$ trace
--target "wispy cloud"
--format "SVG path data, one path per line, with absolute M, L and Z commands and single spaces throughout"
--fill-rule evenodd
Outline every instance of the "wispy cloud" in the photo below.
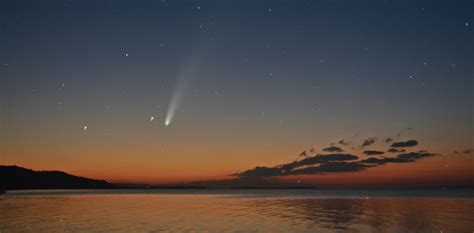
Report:
M 337 143 L 344 146 L 349 146 L 350 142 L 347 141 L 343 139 L 342 139 Z
M 376 164 L 397 163 L 401 163 L 414 162 L 419 159 L 432 156 L 436 155 L 425 151 L 420 151 L 416 152 L 413 152 L 401 154 L 395 157 L 379 158 L 370 158 L 359 161 L 362 163 L 372 164 Z
M 394 153 L 401 153 L 405 152 L 405 149 L 401 149 L 391 148 L 387 150 L 387 152 Z
M 344 150 L 339 147 L 335 146 L 331 146 L 329 147 L 323 148 L 322 150 L 326 152 L 344 152 L 342 151 Z
M 406 141 L 396 142 L 392 143 L 391 147 L 396 148 L 408 147 L 412 147 L 418 145 L 418 141 L 414 140 L 410 140 Z
M 374 137 L 370 137 L 372 138 L 368 138 L 365 140 L 364 141 L 361 146 L 362 147 L 364 147 L 372 145 L 374 142 L 375 144 L 376 138 Z
M 381 155 L 385 153 L 382 151 L 369 150 L 365 150 L 363 153 L 367 155 Z

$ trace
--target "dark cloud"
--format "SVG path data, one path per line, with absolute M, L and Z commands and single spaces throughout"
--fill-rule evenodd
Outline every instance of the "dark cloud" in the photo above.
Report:
M 349 142 L 344 140 L 341 140 L 337 143 L 344 146 L 348 146 L 350 143 Z
M 357 160 L 358 158 L 357 156 L 349 154 L 324 154 L 322 155 L 318 155 L 306 158 L 302 160 L 280 165 L 275 167 L 262 167 L 258 166 L 253 169 L 247 170 L 243 172 L 234 174 L 239 177 L 265 177 L 278 176 L 291 175 L 295 174 L 295 170 L 301 170 L 305 168 L 297 169 L 295 168 L 306 166 L 317 165 L 327 170 L 324 172 L 328 172 L 332 169 L 329 167 L 327 167 L 323 164 L 329 163 L 342 162 L 346 161 Z M 331 166 L 338 166 L 338 165 L 333 165 Z M 340 167 L 345 165 L 339 165 Z M 297 174 L 302 174 L 301 172 Z
M 300 161 L 295 162 L 297 163 L 301 166 L 302 165 L 306 165 L 318 163 L 324 163 L 334 161 L 342 161 L 357 160 L 358 156 L 350 154 L 334 153 L 336 154 L 322 154 L 306 158 Z
M 280 165 L 280 168 L 285 171 L 293 170 L 293 169 L 297 167 L 311 165 L 336 161 L 344 161 L 357 160 L 358 158 L 357 156 L 350 154 L 343 154 L 338 153 L 334 154 L 325 154 L 308 157 L 302 160 Z
M 343 152 L 343 150 L 339 147 L 335 146 L 332 146 L 324 148 L 321 150 L 328 152 Z
M 385 153 L 382 151 L 366 150 L 363 152 L 363 153 L 367 155 L 381 155 Z
M 397 162 L 397 159 L 395 158 L 370 158 L 359 161 L 362 163 L 371 164 L 383 164 L 391 162 Z
M 243 172 L 236 174 L 240 177 L 260 177 L 273 176 L 277 176 L 281 175 L 281 170 L 280 168 L 272 167 L 274 168 L 266 167 L 260 167 L 258 166 L 253 169 L 247 170 Z
M 368 138 L 363 142 L 361 146 L 364 147 L 371 145 L 375 142 L 376 138 L 374 137 L 370 138 Z
M 375 164 L 396 163 L 399 163 L 414 162 L 419 159 L 427 157 L 434 156 L 434 154 L 426 152 L 427 151 L 419 151 L 417 152 L 413 152 L 400 154 L 396 157 L 382 158 L 370 158 L 359 161 L 362 163 Z
M 333 145 L 322 149 L 324 151 L 336 153 L 320 154 L 312 156 L 306 156 L 302 159 L 291 162 L 278 165 L 273 167 L 257 166 L 255 168 L 233 174 L 240 180 L 247 179 L 259 181 L 270 179 L 273 177 L 294 175 L 313 174 L 331 173 L 338 172 L 357 172 L 372 167 L 383 165 L 387 163 L 409 163 L 427 157 L 436 155 L 425 151 L 410 152 L 406 153 L 402 147 L 411 147 L 417 145 L 419 141 L 413 140 L 397 142 L 392 143 L 391 148 L 386 152 L 395 153 L 400 153 L 394 157 L 373 157 L 361 160 L 356 155 L 345 153 L 338 153 L 343 151 L 341 148 Z M 369 150 L 363 150 L 364 155 L 383 155 L 385 151 Z M 365 139 L 362 145 L 363 147 L 371 145 L 376 141 L 376 137 Z M 336 144 L 344 145 L 348 141 L 341 140 Z M 461 153 L 472 153 L 472 149 L 467 149 Z M 385 142 L 391 142 L 390 140 L 385 139 Z
M 345 172 L 351 172 L 360 171 L 369 166 L 367 165 L 356 162 L 330 162 L 328 163 L 321 164 L 318 166 L 306 167 L 304 168 L 295 170 L 291 172 L 292 175 L 309 174 L 324 173 Z
M 405 149 L 401 149 L 391 148 L 388 150 L 387 151 L 387 152 L 394 153 L 401 153 L 405 152 Z
M 435 155 L 426 151 L 419 151 L 417 152 L 412 152 L 400 154 L 399 153 L 398 158 L 404 159 L 408 160 L 419 159 L 426 157 L 434 156 Z
M 357 156 L 350 154 L 334 154 L 318 155 L 306 158 L 302 160 L 280 165 L 275 167 L 262 167 L 258 166 L 254 168 L 234 175 L 243 178 L 251 178 L 249 177 L 259 178 L 279 176 L 297 175 L 308 174 L 326 173 L 341 172 L 355 172 L 363 170 L 367 168 L 388 163 L 405 163 L 414 162 L 419 159 L 427 157 L 434 156 L 434 154 L 423 151 L 403 153 L 395 157 L 381 158 L 370 158 L 359 161 Z
M 397 148 L 404 147 L 410 147 L 418 145 L 418 141 L 414 140 L 410 140 L 403 142 L 404 141 L 400 142 L 396 142 L 392 143 L 391 147 Z

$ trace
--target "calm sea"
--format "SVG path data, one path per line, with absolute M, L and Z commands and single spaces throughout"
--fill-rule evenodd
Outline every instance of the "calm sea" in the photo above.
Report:
M 64 190 L 52 191 L 23 191 L 9 192 L 5 195 L 0 195 L 0 229 L 1 233 L 16 232 L 165 232 L 474 232 L 474 199 L 472 190 L 440 191 L 360 191 L 288 190 L 98 190 L 91 191 L 83 190 L 68 191 Z

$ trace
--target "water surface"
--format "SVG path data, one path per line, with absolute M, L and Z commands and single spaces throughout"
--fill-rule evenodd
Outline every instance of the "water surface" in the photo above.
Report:
M 51 191 L 24 191 L 10 192 L 0 197 L 0 232 L 101 232 L 106 231 L 129 232 L 158 232 L 162 231 L 195 232 L 217 232 L 394 232 L 474 232 L 474 201 L 471 190 L 457 191 L 346 191 L 302 190 L 77 190 L 73 191 L 61 190 Z

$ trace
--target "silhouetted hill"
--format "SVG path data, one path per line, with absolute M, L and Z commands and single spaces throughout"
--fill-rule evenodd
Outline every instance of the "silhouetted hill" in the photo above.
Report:
M 36 171 L 16 166 L 0 166 L 0 189 L 8 190 L 23 189 L 93 189 L 116 188 L 116 186 L 103 180 L 98 180 L 75 176 L 66 173 L 61 171 Z

